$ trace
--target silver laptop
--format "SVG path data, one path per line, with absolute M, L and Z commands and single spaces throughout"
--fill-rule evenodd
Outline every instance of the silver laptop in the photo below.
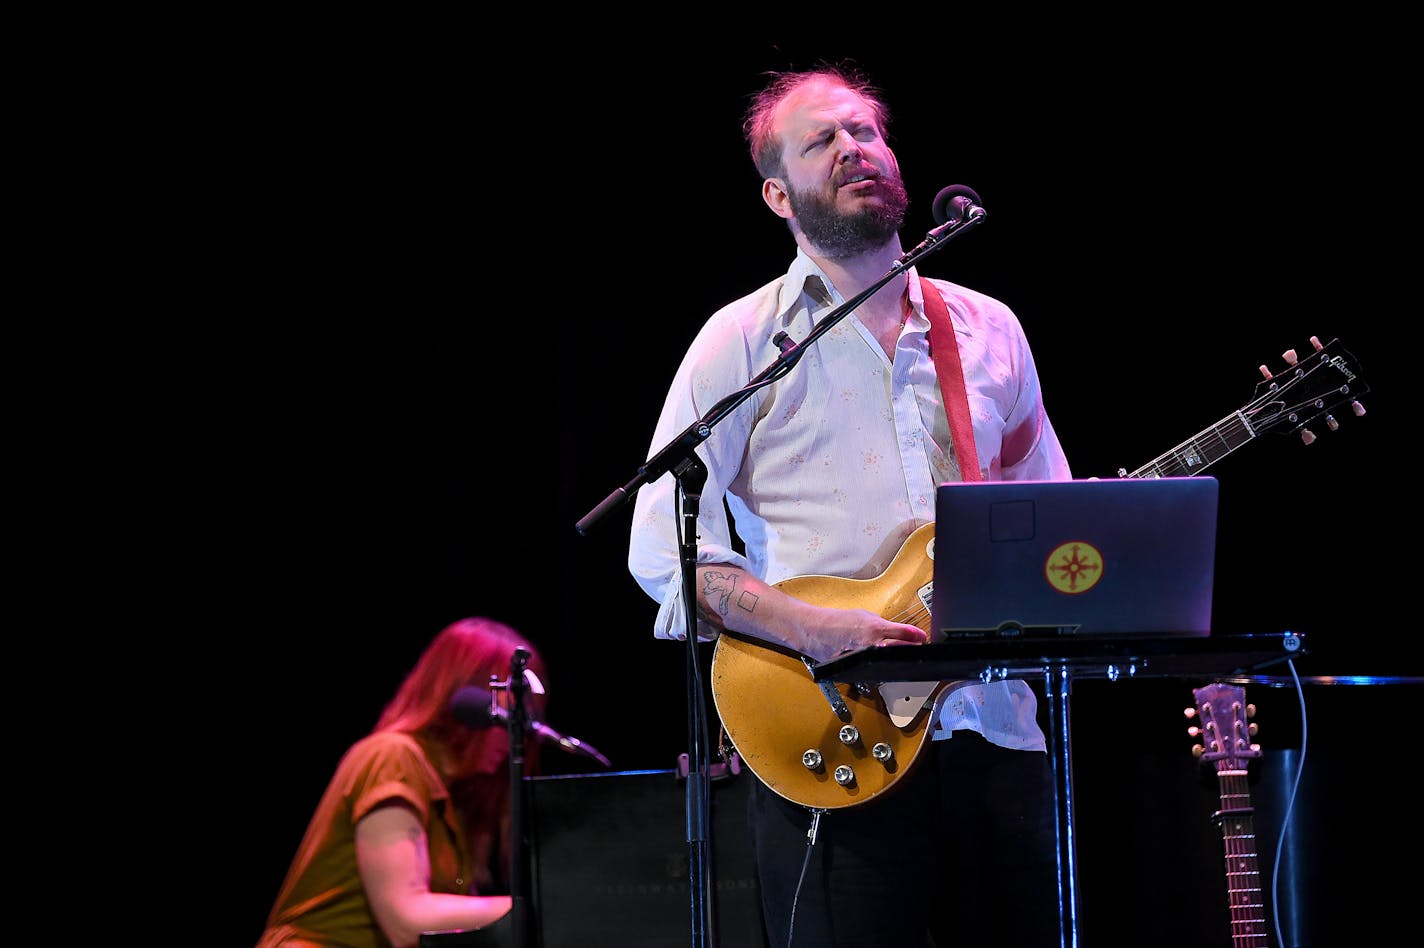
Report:
M 1090 635 L 1164 635 L 1202 637 L 1210 635 L 1217 527 L 1218 481 L 1211 476 L 1095 480 L 944 483 L 937 488 L 932 601 L 932 630 L 935 641 L 980 637 Z

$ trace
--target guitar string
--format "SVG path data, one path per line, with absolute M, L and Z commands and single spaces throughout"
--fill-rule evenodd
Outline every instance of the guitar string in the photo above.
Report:
M 1250 437 L 1237 441 L 1241 435 L 1254 435 L 1251 425 L 1237 413 L 1196 435 L 1138 469 L 1143 472 L 1152 471 L 1163 477 L 1168 470 L 1183 473 L 1199 471 L 1225 457 L 1249 441 Z M 1208 453 L 1202 445 L 1208 432 L 1226 448 L 1222 455 L 1207 458 L 1205 465 L 1189 461 L 1187 456 Z M 920 621 L 929 618 L 929 612 L 922 605 L 908 612 L 886 618 L 918 625 Z M 1292 406 L 1293 411 L 1300 406 Z
M 1274 424 L 1277 419 L 1284 417 L 1295 423 L 1297 413 L 1309 412 L 1312 420 L 1339 402 L 1325 404 L 1325 393 L 1315 390 L 1307 390 L 1305 398 L 1292 404 L 1285 403 L 1285 398 L 1295 387 L 1331 364 L 1323 360 L 1321 349 L 1294 366 L 1294 374 L 1276 378 L 1277 387 L 1258 396 L 1227 418 L 1138 469 L 1134 477 L 1152 470 L 1158 476 L 1170 476 L 1165 473 L 1168 469 L 1183 473 L 1199 472 L 1204 466 L 1186 462 L 1188 446 L 1199 451 L 1203 435 L 1210 433 L 1217 436 L 1227 449 L 1221 456 L 1207 461 L 1209 465 L 1230 453 Z M 1281 407 L 1267 416 L 1257 417 L 1260 409 L 1271 402 L 1281 402 Z M 1341 386 L 1330 391 L 1331 396 L 1348 397 L 1348 387 Z M 1244 441 L 1227 440 L 1227 434 L 1237 437 L 1245 435 Z M 1260 427 L 1253 427 L 1248 418 L 1255 419 Z M 1174 462 L 1170 468 L 1163 463 L 1170 458 Z
M 916 608 L 912 608 L 897 614 L 884 617 L 893 621 L 916 625 L 920 627 L 920 623 L 929 618 L 929 610 L 922 605 Z
M 1239 817 L 1222 822 L 1226 846 L 1229 902 L 1232 925 L 1264 925 L 1259 867 L 1255 847 L 1254 827 L 1250 817 Z M 1223 801 L 1240 799 L 1247 806 L 1251 805 L 1245 775 L 1219 774 Z
M 1183 473 L 1202 469 L 1203 464 L 1189 462 L 1188 457 L 1208 453 L 1202 444 L 1209 439 L 1203 437 L 1210 431 L 1226 450 L 1218 457 L 1207 459 L 1207 466 L 1231 453 L 1249 440 L 1237 440 L 1241 435 L 1254 435 L 1249 423 L 1241 418 L 1239 414 L 1234 414 L 1217 425 L 1202 432 L 1146 465 L 1139 471 L 1153 471 L 1163 477 L 1169 470 Z M 904 622 L 926 628 L 921 623 L 930 618 L 929 610 L 921 605 L 917 597 L 917 606 L 905 612 L 887 617 L 895 621 Z
M 1237 815 L 1223 820 L 1222 828 L 1226 858 L 1229 916 L 1234 940 L 1264 934 L 1264 908 L 1258 861 L 1255 849 L 1254 827 L 1250 816 Z M 1223 809 L 1249 808 L 1251 804 L 1247 774 L 1222 770 L 1217 773 Z M 1240 721 L 1235 721 L 1234 728 L 1237 732 L 1237 746 L 1250 745 L 1240 737 Z
M 1242 413 L 1256 409 L 1270 401 L 1281 401 L 1297 380 L 1288 381 L 1282 388 L 1253 401 L 1237 413 L 1228 417 L 1177 447 L 1196 446 L 1205 434 L 1212 434 L 1226 443 L 1230 450 L 1235 450 L 1236 446 L 1232 446 L 1222 434 L 1253 434 L 1251 423 L 1242 419 Z M 1267 418 L 1289 416 L 1300 411 L 1319 406 L 1313 399 L 1307 399 L 1293 404 L 1286 404 Z M 1302 379 L 1312 376 L 1324 364 L 1316 364 L 1303 372 Z M 1175 449 L 1167 454 L 1177 454 Z
M 1237 770 L 1218 762 L 1217 773 L 1221 807 L 1219 814 L 1224 847 L 1229 916 L 1233 944 L 1247 944 L 1241 940 L 1265 936 L 1264 898 L 1255 848 L 1248 775 L 1244 768 Z M 1243 736 L 1244 725 L 1240 717 L 1244 698 L 1232 703 L 1234 744 L 1238 750 L 1249 747 L 1249 736 Z M 1214 735 L 1218 729 L 1213 706 L 1208 703 L 1199 709 L 1206 730 Z M 1211 742 L 1215 750 L 1225 750 L 1217 738 Z

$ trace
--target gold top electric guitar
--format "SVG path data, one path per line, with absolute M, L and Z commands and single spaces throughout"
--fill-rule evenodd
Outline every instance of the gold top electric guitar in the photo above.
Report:
M 716 641 L 711 666 L 711 689 L 723 728 L 741 758 L 765 784 L 784 798 L 811 808 L 830 809 L 861 805 L 889 790 L 910 770 L 931 733 L 938 705 L 952 682 L 885 683 L 877 686 L 816 682 L 811 659 L 755 638 L 724 632 Z M 1351 355 L 1335 340 L 1324 346 L 1312 336 L 1313 353 L 1299 360 L 1292 350 L 1283 355 L 1288 367 L 1277 375 L 1260 366 L 1264 378 L 1249 403 L 1137 470 L 1118 474 L 1130 477 L 1193 476 L 1263 434 L 1299 431 L 1308 445 L 1316 437 L 1306 426 L 1321 418 L 1330 431 L 1338 427 L 1334 409 L 1347 404 L 1357 416 L 1365 413 L 1357 398 L 1369 391 Z M 824 606 L 866 609 L 930 632 L 934 523 L 928 523 L 911 533 L 885 571 L 869 580 L 812 575 L 784 579 L 777 587 L 799 598 Z

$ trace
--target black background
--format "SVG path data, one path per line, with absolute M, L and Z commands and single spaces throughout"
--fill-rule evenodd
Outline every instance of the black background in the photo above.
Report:
M 950 182 L 976 189 L 988 220 L 923 262 L 921 270 L 996 295 L 1019 313 L 1037 355 L 1047 406 L 1078 477 L 1136 468 L 1246 404 L 1285 351 L 1340 337 L 1370 386 L 1363 418 L 1339 411 L 1341 426 L 1307 447 L 1294 435 L 1262 437 L 1214 466 L 1221 497 L 1214 627 L 1218 633 L 1304 631 L 1313 645 L 1297 665 L 1301 675 L 1420 675 L 1408 594 L 1393 559 L 1411 561 L 1414 493 L 1405 384 L 1413 321 L 1390 277 L 1414 259 L 1408 232 L 1417 206 L 1403 128 L 1415 121 L 1393 58 L 1368 52 L 1387 25 L 1310 24 L 1306 39 L 1193 25 L 1204 39 L 1172 53 L 1160 32 L 1110 44 L 1079 23 L 1071 44 L 1030 53 L 1018 43 L 898 27 L 903 43 L 748 40 L 709 50 L 663 39 L 545 40 L 496 67 L 489 35 L 468 51 L 451 42 L 353 49 L 297 67 L 230 142 L 251 173 L 232 192 L 231 214 L 260 226 L 264 239 L 240 244 L 205 290 L 215 329 L 199 374 L 215 445 L 193 526 L 208 604 L 203 621 L 233 721 L 217 767 L 234 803 L 219 807 L 242 884 L 223 888 L 238 946 L 254 939 L 339 754 L 365 732 L 431 635 L 457 617 L 484 613 L 524 630 L 549 661 L 549 723 L 600 748 L 619 770 L 670 768 L 687 748 L 686 645 L 652 638 L 654 607 L 625 571 L 628 505 L 580 536 L 573 524 L 638 471 L 668 382 L 687 343 L 711 311 L 783 272 L 795 249 L 783 222 L 766 211 L 740 132 L 740 114 L 764 71 L 848 56 L 865 66 L 892 105 L 891 135 L 911 197 L 906 246 L 932 227 L 930 202 Z M 1088 802 L 1155 751 L 1191 760 L 1180 714 L 1193 682 L 1176 689 L 1084 688 L 1079 698 L 1084 725 L 1140 723 L 1084 761 L 1079 792 Z M 1132 772 L 1127 796 L 1151 810 L 1153 775 Z M 586 773 L 584 760 L 548 752 L 545 773 Z M 241 109 L 247 91 L 234 80 L 227 105 Z

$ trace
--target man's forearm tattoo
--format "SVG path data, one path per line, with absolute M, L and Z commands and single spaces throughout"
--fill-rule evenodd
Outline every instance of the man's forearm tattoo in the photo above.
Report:
M 748 590 L 738 590 L 737 586 L 738 574 L 707 570 L 703 572 L 704 588 L 704 595 L 710 605 L 720 615 L 725 617 L 733 604 L 749 613 L 754 611 L 760 597 Z

